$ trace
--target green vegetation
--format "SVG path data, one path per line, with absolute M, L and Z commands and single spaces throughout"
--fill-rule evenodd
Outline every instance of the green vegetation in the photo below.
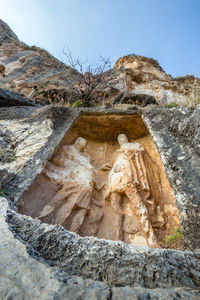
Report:
M 162 242 L 160 242 L 160 246 L 163 248 L 176 249 L 181 249 L 183 245 L 183 234 L 181 229 L 179 228 L 178 228 L 174 230 L 171 235 L 166 235 Z
M 178 241 L 183 240 L 183 234 L 180 228 L 176 228 L 178 229 L 175 229 L 171 235 L 166 235 L 164 239 L 163 238 L 163 242 L 167 243 L 169 242 L 174 243 Z
M 71 106 L 74 108 L 78 108 L 83 106 L 83 104 L 81 100 L 78 100 L 74 102 Z
M 179 104 L 175 103 L 176 102 L 172 102 L 168 104 L 164 107 L 167 108 L 174 108 L 179 107 Z
M 78 108 L 83 106 L 83 104 L 81 100 L 78 100 L 76 101 L 71 104 L 68 102 L 68 104 L 67 102 L 65 106 L 67 107 Z
M 198 105 L 200 104 L 200 96 L 198 95 L 194 96 L 190 96 L 186 99 L 188 100 L 184 102 L 181 106 L 190 108 L 194 108 Z M 180 107 L 180 105 L 174 102 L 173 102 L 169 103 L 169 104 L 164 107 L 166 108 L 175 108 Z
M 3 190 L 0 190 L 0 197 L 5 197 L 7 192 L 5 189 L 1 189 Z
M 16 160 L 16 157 L 14 151 L 9 149 L 0 149 L 0 162 L 3 163 L 9 163 Z

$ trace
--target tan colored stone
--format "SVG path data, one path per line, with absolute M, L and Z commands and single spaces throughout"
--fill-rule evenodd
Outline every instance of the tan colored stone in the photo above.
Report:
M 95 181 L 94 171 L 92 166 L 90 163 L 90 156 L 85 152 L 86 140 L 83 138 L 79 137 L 73 145 L 64 145 L 53 160 L 53 163 L 48 162 L 43 172 L 44 172 L 47 177 L 61 186 L 60 190 L 55 195 L 42 210 L 39 216 L 43 221 L 55 224 L 61 224 L 71 231 L 78 232 L 84 220 L 86 215 L 90 209 L 90 205 L 93 187 L 99 188 L 98 187 Z
M 84 116 L 80 117 L 71 130 L 67 134 L 41 174 L 22 198 L 20 212 L 35 217 L 39 217 L 46 222 L 62 224 L 67 229 L 76 231 L 82 236 L 93 236 L 106 239 L 121 240 L 127 243 L 132 243 L 136 235 L 148 240 L 146 243 L 155 247 L 167 235 L 172 233 L 174 229 L 180 227 L 178 211 L 176 207 L 174 195 L 165 174 L 164 169 L 155 145 L 144 123 L 139 115 L 129 116 L 112 115 L 96 116 Z M 122 172 L 128 176 L 130 169 L 130 161 L 137 166 L 135 170 L 139 173 L 139 185 L 123 178 L 126 192 L 119 193 L 119 185 L 116 190 L 116 194 L 112 189 L 112 197 L 108 196 L 109 184 L 103 185 L 109 182 L 109 175 L 114 165 L 123 153 L 119 148 L 117 137 L 124 132 L 128 136 L 129 144 L 140 144 L 137 149 L 128 150 L 128 156 L 133 150 L 135 158 L 127 161 L 128 165 Z M 81 135 L 87 142 L 83 151 L 77 154 L 75 142 Z M 88 206 L 77 205 L 81 196 L 86 192 L 85 187 L 88 187 Z M 82 159 L 88 163 L 83 167 L 80 163 Z M 74 191 L 70 196 L 69 189 Z M 80 157 L 76 161 L 75 157 Z

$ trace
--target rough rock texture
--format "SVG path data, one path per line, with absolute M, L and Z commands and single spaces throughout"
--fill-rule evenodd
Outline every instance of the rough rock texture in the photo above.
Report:
M 34 255 L 42 257 L 52 265 L 58 267 L 71 275 L 76 275 L 99 281 L 103 281 L 112 286 L 129 286 L 140 285 L 147 288 L 168 288 L 185 286 L 193 288 L 198 287 L 200 280 L 200 271 L 199 258 L 200 252 L 180 251 L 153 249 L 146 247 L 135 247 L 119 242 L 114 242 L 106 240 L 99 240 L 95 238 L 82 238 L 75 234 L 64 230 L 62 227 L 42 224 L 40 221 L 31 219 L 30 217 L 22 216 L 9 212 L 8 215 L 8 221 L 12 230 L 24 241 L 35 250 Z
M 182 212 L 180 215 L 185 237 L 185 245 L 191 249 L 193 249 L 200 246 L 200 234 L 197 229 L 200 224 L 200 198 L 199 194 L 200 172 L 200 152 L 199 148 L 200 142 L 199 124 L 200 116 L 200 110 L 198 106 L 196 110 L 184 109 L 157 109 L 149 110 L 142 116 L 157 146 L 169 180 L 175 193 L 178 210 Z
M 0 107 L 20 106 L 36 106 L 36 105 L 35 101 L 30 101 L 32 100 L 27 99 L 22 95 L 5 90 L 0 88 Z
M 144 107 L 145 106 L 150 105 L 148 104 L 153 104 L 158 105 L 158 104 L 153 96 L 144 94 L 136 94 L 132 92 L 132 93 L 127 92 L 123 93 L 123 92 L 113 100 L 113 104 L 119 104 L 117 103 L 123 104 L 130 103 L 131 105 L 132 101 L 135 105 L 137 103 Z
M 190 249 L 199 248 L 200 238 L 199 232 L 196 229 L 200 219 L 199 210 L 200 193 L 199 180 L 200 176 L 199 141 L 200 137 L 198 132 L 199 120 L 199 107 L 195 110 L 183 109 L 176 109 L 151 108 L 151 109 L 139 110 L 142 116 L 158 149 L 169 180 L 175 193 L 177 206 L 179 210 L 184 236 L 185 247 Z M 14 110 L 11 108 L 2 108 L 0 111 L 0 124 L 4 136 L 9 133 L 10 138 L 13 142 L 14 160 L 0 165 L 0 169 L 7 169 L 7 171 L 16 174 L 5 187 L 9 197 L 18 201 L 21 196 L 35 180 L 37 175 L 41 172 L 45 161 L 50 158 L 62 139 L 75 122 L 80 115 L 102 116 L 109 115 L 121 115 L 125 117 L 138 114 L 138 112 L 130 111 L 91 109 L 69 109 L 61 107 L 54 107 L 53 106 L 40 108 L 18 108 Z M 195 146 L 193 146 L 191 140 L 195 140 Z M 190 137 L 192 131 L 193 137 Z M 122 130 L 119 126 L 118 130 Z
M 0 111 L 1 127 L 2 135 L 5 141 L 7 135 L 9 135 L 9 143 L 12 143 L 12 147 L 14 152 L 14 159 L 10 162 L 0 164 L 0 169 L 6 168 L 8 171 L 14 173 L 15 177 L 11 181 L 6 189 L 10 196 L 14 198 L 21 195 L 27 187 L 31 184 L 34 179 L 41 171 L 42 165 L 52 154 L 56 147 L 64 136 L 65 133 L 76 119 L 79 113 L 76 111 L 71 111 L 69 116 L 69 111 L 62 107 L 54 107 L 48 106 L 39 109 L 33 108 L 19 107 L 14 109 L 12 108 L 2 108 Z
M 10 40 L 10 41 L 14 40 L 19 41 L 18 38 L 8 25 L 4 22 L 2 21 L 4 20 L 0 20 L 0 38 L 1 42 L 6 42 Z
M 41 100 L 45 103 L 63 102 L 68 98 L 71 86 L 79 82 L 80 74 L 56 59 L 46 51 L 35 46 L 30 47 L 21 42 L 7 24 L 0 20 L 0 87 L 10 91 L 0 90 L 0 196 L 6 195 L 7 199 L 0 197 L 0 299 L 139 299 L 200 299 L 200 272 L 199 263 L 200 233 L 198 229 L 200 225 L 200 131 L 200 108 L 192 109 L 169 109 L 154 107 L 140 109 L 137 105 L 126 111 L 109 109 L 69 109 L 62 107 L 38 107 L 35 101 L 30 101 L 23 96 Z M 136 247 L 122 243 L 94 238 L 83 238 L 66 230 L 60 226 L 48 225 L 40 221 L 16 212 L 18 205 L 23 205 L 20 199 L 41 172 L 45 163 L 65 140 L 66 135 L 80 117 L 89 116 L 97 117 L 95 126 L 100 126 L 102 139 L 121 133 L 121 130 L 129 136 L 134 132 L 134 138 L 138 138 L 148 130 L 158 150 L 168 178 L 176 198 L 176 204 L 180 214 L 181 227 L 183 231 L 185 251 Z M 117 104 L 136 104 L 142 106 L 158 103 L 164 105 L 173 102 L 184 104 L 191 97 L 200 97 L 200 79 L 190 76 L 173 78 L 164 71 L 155 60 L 140 56 L 130 55 L 119 59 L 112 70 L 107 71 L 105 85 L 100 85 L 93 92 L 99 105 L 107 106 Z M 126 122 L 115 125 L 115 132 L 109 129 L 113 126 L 106 116 L 121 116 L 123 120 L 131 116 L 135 116 L 133 127 L 126 128 Z M 89 123 L 82 122 L 82 130 L 86 132 L 90 129 L 92 136 L 96 136 L 95 128 Z M 142 118 L 146 125 L 141 131 Z M 107 118 L 107 122 L 102 122 L 102 117 Z
M 124 263 L 123 269 L 125 273 L 118 274 L 122 279 L 129 274 L 129 266 L 126 260 L 121 260 L 121 253 L 118 252 L 119 247 L 125 251 L 128 251 L 124 257 L 132 261 L 130 254 L 134 253 L 135 259 L 140 257 L 147 262 L 149 260 L 155 261 L 158 254 L 154 249 L 154 253 L 149 252 L 148 249 L 130 247 L 130 250 L 124 243 L 115 243 L 101 240 L 87 239 L 83 239 L 74 234 L 65 231 L 60 227 L 45 225 L 28 217 L 17 215 L 14 211 L 9 210 L 8 218 L 16 221 L 12 223 L 13 229 L 17 225 L 19 231 L 23 225 L 26 233 L 29 227 L 29 233 L 31 237 L 33 233 L 32 230 L 34 225 L 43 234 L 36 238 L 35 242 L 38 246 L 37 250 L 41 249 L 48 253 L 54 254 L 54 259 L 48 262 L 40 258 L 32 246 L 17 239 L 10 230 L 5 218 L 8 205 L 6 199 L 1 197 L 0 200 L 0 223 L 1 227 L 0 236 L 1 241 L 0 246 L 0 299 L 7 299 L 74 299 L 137 299 L 199 299 L 199 294 L 196 281 L 199 275 L 195 271 L 197 267 L 189 266 L 188 262 L 195 263 L 199 257 L 198 253 L 187 252 L 185 256 L 183 252 L 163 251 L 165 262 L 166 269 L 165 276 L 171 269 L 172 277 L 176 276 L 177 268 L 177 263 L 174 259 L 179 259 L 178 265 L 182 260 L 188 265 L 181 268 L 188 271 L 180 281 L 176 280 L 175 285 L 171 279 L 166 277 L 163 286 L 167 284 L 174 287 L 162 288 L 147 288 L 144 284 L 146 281 L 147 286 L 155 285 L 157 267 L 152 261 L 149 265 L 141 265 L 135 262 L 135 271 L 131 270 L 131 272 L 139 275 L 138 279 L 133 275 L 136 281 L 143 278 L 144 279 L 133 287 L 113 287 L 103 282 L 108 278 L 108 273 L 105 269 L 96 250 L 102 244 L 103 248 L 100 251 L 104 262 L 105 255 L 109 254 L 106 264 L 110 267 Z M 69 250 L 78 243 L 78 248 L 75 249 L 76 256 L 72 255 L 73 271 L 69 267 L 69 272 L 64 272 L 62 267 L 55 267 L 56 261 L 60 261 L 59 256 L 63 250 L 60 246 L 65 245 Z M 84 277 L 100 277 L 100 281 L 96 281 L 72 275 L 72 273 L 80 273 L 78 262 L 82 261 L 82 270 L 86 269 Z M 88 247 L 91 249 L 91 258 L 87 255 Z M 75 243 L 65 244 L 67 238 Z M 64 238 L 63 243 L 60 239 L 60 233 Z M 83 261 L 86 254 L 87 259 L 87 263 Z M 91 275 L 85 275 L 90 269 Z M 156 275 L 152 281 L 152 273 Z M 102 277 L 105 271 L 106 278 Z M 181 287 L 183 282 L 185 288 Z M 55 261 L 55 254 L 58 257 Z M 91 269 L 93 263 L 94 270 Z M 144 270 L 144 275 L 140 272 Z M 189 276 L 189 270 L 191 270 L 191 274 Z M 98 258 L 97 263 L 94 261 Z M 117 256 L 113 256 L 116 252 Z M 71 253 L 68 259 L 70 260 Z
M 144 246 L 150 243 L 161 242 L 166 235 L 171 235 L 174 230 L 180 227 L 179 213 L 176 207 L 174 194 L 166 177 L 163 166 L 155 145 L 140 115 L 131 113 L 124 116 L 119 114 L 99 115 L 81 115 L 62 141 L 62 146 L 58 147 L 57 151 L 44 167 L 41 173 L 23 195 L 18 207 L 20 213 L 40 218 L 50 224 L 61 224 L 64 228 L 78 233 L 82 236 L 94 236 L 99 238 L 124 241 L 128 243 Z M 115 200 L 108 196 L 110 178 L 109 171 L 113 163 L 114 156 L 120 159 L 118 138 L 121 132 L 126 132 L 130 142 L 139 143 L 146 150 L 141 156 L 130 149 L 127 153 L 123 152 L 123 163 L 126 156 L 126 168 L 119 172 L 120 163 L 118 159 L 116 171 L 112 181 L 113 187 L 110 186 L 110 191 L 117 188 L 120 192 Z M 141 175 L 141 181 L 146 180 L 144 193 L 141 192 L 142 182 L 137 189 L 138 199 L 142 197 L 144 203 L 146 202 L 146 209 L 139 200 L 139 207 L 135 207 L 134 184 L 126 186 L 125 182 L 132 180 Z M 77 152 L 81 139 L 84 143 L 85 151 Z M 136 171 L 134 177 L 129 177 L 131 170 L 131 165 L 135 165 Z M 119 184 L 121 174 L 127 190 L 122 193 L 124 187 Z M 142 223 L 139 227 L 140 221 L 138 210 L 143 216 Z M 117 215 L 114 204 L 120 202 Z M 151 233 L 146 241 L 146 233 L 148 227 Z M 144 215 L 147 207 L 149 222 Z M 85 156 L 90 159 L 90 163 L 85 161 Z M 80 165 L 81 156 L 85 163 Z M 139 156 L 136 162 L 133 156 Z M 66 173 L 63 179 L 64 169 Z M 117 186 L 115 182 L 118 177 Z
M 141 56 L 133 55 L 129 55 L 118 59 L 114 67 L 114 71 L 120 73 L 119 79 L 116 83 L 128 91 L 133 92 L 137 94 L 145 94 L 149 95 L 154 96 L 157 102 L 165 105 L 171 102 L 175 102 L 179 104 L 184 104 L 188 103 L 188 97 L 193 97 L 196 95 L 200 96 L 200 79 L 193 76 L 190 76 L 174 78 L 167 74 L 153 58 L 149 58 Z M 113 73 L 113 77 L 115 76 Z M 115 86 L 117 89 L 117 85 Z
M 134 288 L 129 287 L 123 288 L 111 288 L 105 283 L 88 279 L 83 279 L 77 276 L 71 276 L 65 272 L 56 267 L 51 267 L 42 260 L 37 260 L 29 255 L 27 252 L 26 246 L 13 236 L 5 220 L 7 205 L 5 198 L 1 198 L 0 211 L 0 218 L 1 230 L 0 234 L 1 238 L 0 248 L 1 252 L 0 260 L 1 264 L 0 273 L 0 299 L 32 299 L 36 298 L 43 299 L 123 299 L 142 299 L 169 299 L 199 299 L 198 292 L 190 288 L 153 289 L 148 289 L 137 286 Z
M 15 174 L 14 173 L 10 173 L 5 169 L 1 169 L 0 172 L 0 190 L 3 189 L 4 186 L 8 183 L 9 183 L 9 181 L 13 178 Z
M 50 106 L 41 108 L 33 107 L 1 108 L 0 113 L 1 139 L 6 147 L 12 144 L 16 160 L 0 164 L 1 168 L 15 174 L 5 186 L 4 191 L 11 204 L 16 203 L 41 171 L 44 164 L 52 155 L 66 134 L 80 116 L 97 116 L 99 121 L 102 116 L 119 115 L 125 118 L 132 115 L 141 115 L 157 146 L 168 177 L 175 192 L 177 204 L 181 218 L 181 223 L 184 233 L 185 247 L 195 251 L 182 251 L 136 247 L 119 242 L 106 241 L 95 238 L 83 238 L 67 231 L 60 226 L 48 225 L 36 219 L 18 214 L 10 208 L 7 213 L 7 204 L 5 200 L 1 198 L 0 211 L 1 226 L 0 285 L 1 298 L 6 299 L 34 298 L 47 299 L 189 299 L 199 299 L 200 274 L 199 263 L 200 254 L 198 249 L 200 244 L 197 227 L 199 220 L 199 170 L 200 166 L 199 155 L 199 114 L 200 110 L 151 108 L 134 111 L 127 111 L 95 109 L 71 109 Z
M 31 47 L 19 41 L 15 34 L 12 31 L 7 24 L 0 20 L 0 86 L 11 91 L 23 94 L 24 96 L 33 98 L 42 91 L 67 88 L 79 77 L 79 74 L 69 67 L 55 58 L 45 50 L 34 46 Z M 54 103 L 54 92 L 49 99 L 46 96 L 42 99 L 47 103 Z
M 80 89 L 80 74 L 55 58 L 45 50 L 34 46 L 28 46 L 19 40 L 7 24 L 0 20 L 0 85 L 1 87 L 24 95 L 32 99 L 36 99 L 48 104 L 68 102 L 72 87 L 78 85 Z M 93 91 L 92 96 L 95 100 L 96 105 L 102 105 L 104 106 L 112 104 L 118 101 L 120 97 L 122 102 L 144 106 L 150 103 L 158 103 L 164 105 L 173 102 L 184 104 L 188 102 L 188 98 L 200 97 L 200 79 L 192 76 L 173 78 L 164 71 L 154 59 L 135 55 L 129 55 L 121 58 L 117 61 L 113 68 L 105 73 L 105 82 L 97 86 Z M 141 100 L 141 95 L 145 96 Z
M 108 286 L 101 282 L 97 282 L 90 280 L 85 280 L 79 277 L 68 276 L 65 272 L 61 272 L 58 268 L 52 267 L 42 261 L 38 261 L 29 255 L 27 252 L 26 246 L 13 236 L 5 220 L 5 218 L 7 207 L 7 202 L 5 198 L 0 197 L 0 228 L 1 226 L 0 237 L 1 241 L 0 246 L 0 299 L 22 299 L 26 300 L 33 299 L 99 299 L 109 299 L 110 292 Z

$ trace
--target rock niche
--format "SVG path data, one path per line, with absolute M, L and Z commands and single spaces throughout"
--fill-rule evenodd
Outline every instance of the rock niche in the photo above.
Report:
M 114 114 L 107 116 L 91 116 L 81 115 L 64 137 L 48 161 L 44 164 L 43 169 L 18 203 L 18 209 L 20 213 L 39 219 L 45 223 L 62 225 L 65 229 L 77 233 L 82 237 L 93 236 L 98 238 L 116 241 L 123 241 L 129 244 L 159 248 L 164 237 L 171 234 L 174 230 L 180 227 L 179 212 L 176 206 L 174 194 L 167 178 L 155 144 L 145 124 L 140 115 L 131 115 L 123 116 Z

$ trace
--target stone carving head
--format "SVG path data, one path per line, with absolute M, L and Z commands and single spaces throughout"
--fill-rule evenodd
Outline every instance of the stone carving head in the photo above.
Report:
M 83 137 L 78 137 L 75 142 L 74 145 L 75 146 L 77 150 L 82 151 L 83 151 L 87 143 L 86 139 L 82 138 Z
M 121 147 L 124 143 L 125 144 L 129 142 L 127 136 L 124 134 L 119 134 L 118 137 L 118 142 Z

